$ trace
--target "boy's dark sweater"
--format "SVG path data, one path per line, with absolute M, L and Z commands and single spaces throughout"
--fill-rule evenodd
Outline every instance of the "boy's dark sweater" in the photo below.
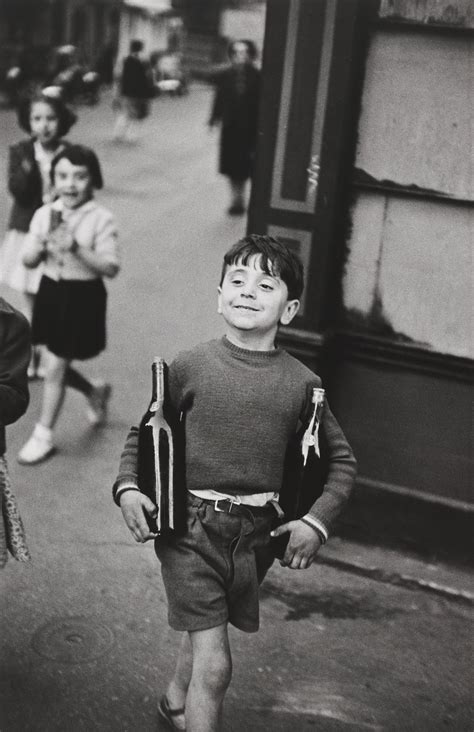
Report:
M 265 352 L 242 349 L 224 338 L 205 343 L 177 356 L 169 368 L 169 383 L 172 406 L 185 417 L 186 447 L 186 485 L 189 490 L 211 489 L 233 495 L 280 491 L 286 449 L 299 424 L 310 416 L 312 388 L 322 385 L 320 379 L 300 362 L 281 349 Z M 322 425 L 328 444 L 329 472 L 326 490 L 310 511 L 329 528 L 351 491 L 355 475 L 355 458 L 336 420 L 326 404 Z M 119 475 L 115 486 L 136 482 L 138 430 L 132 427 L 122 456 Z

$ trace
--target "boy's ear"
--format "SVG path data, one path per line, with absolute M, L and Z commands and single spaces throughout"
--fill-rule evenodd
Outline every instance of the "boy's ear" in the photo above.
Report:
M 293 319 L 297 313 L 299 309 L 300 305 L 300 301 L 296 299 L 295 300 L 291 300 L 286 303 L 284 310 L 280 318 L 280 323 L 283 325 L 288 325 Z
M 221 302 L 221 296 L 222 290 L 221 286 L 218 286 L 217 291 L 218 289 L 218 305 L 217 310 L 218 314 L 220 314 L 222 313 Z

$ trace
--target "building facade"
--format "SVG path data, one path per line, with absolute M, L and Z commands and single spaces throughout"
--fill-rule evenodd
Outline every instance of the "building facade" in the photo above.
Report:
M 93 66 L 107 49 L 116 49 L 118 44 L 122 0 L 2 0 L 0 7 L 0 45 L 2 49 L 1 65 L 2 69 L 8 68 L 19 54 L 29 53 L 39 65 L 48 63 L 48 55 L 53 47 L 69 44 L 74 45 L 78 50 L 78 58 L 82 63 Z
M 440 541 L 461 542 L 472 523 L 472 386 L 473 364 L 472 319 L 473 184 L 472 165 L 472 60 L 474 36 L 473 8 L 469 0 L 275 0 L 267 5 L 258 157 L 249 216 L 248 230 L 277 234 L 298 250 L 306 266 L 306 287 L 299 318 L 280 334 L 283 344 L 324 376 L 332 404 L 352 444 L 359 461 L 358 489 L 345 520 L 359 535 L 401 538 L 414 545 L 441 532 Z M 316 155 L 320 164 L 319 184 L 313 187 L 308 172 Z

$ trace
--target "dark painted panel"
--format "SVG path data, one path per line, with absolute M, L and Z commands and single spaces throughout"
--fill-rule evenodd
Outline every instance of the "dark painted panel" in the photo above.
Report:
M 472 387 L 466 382 L 449 380 L 407 370 L 384 369 L 359 362 L 343 361 L 337 367 L 331 399 L 357 456 L 360 476 L 437 496 L 473 503 L 472 486 L 473 462 L 471 439 L 471 419 Z
M 314 318 L 301 326 L 321 331 L 333 325 L 336 320 L 342 299 L 341 282 L 346 252 L 346 240 L 350 225 L 349 216 L 349 207 L 352 194 L 351 183 L 364 71 L 370 28 L 370 19 L 375 15 L 376 3 L 367 0 L 361 3 L 338 2 L 333 54 L 331 63 L 329 91 L 323 133 L 320 176 L 313 233 L 312 259 L 310 269 L 308 298 L 312 304 Z
M 263 82 L 258 151 L 248 226 L 249 231 L 264 232 L 271 225 L 312 232 L 312 254 L 308 272 L 304 316 L 295 319 L 294 326 L 300 329 L 319 331 L 334 322 L 340 299 L 340 279 L 343 265 L 348 203 L 358 115 L 369 18 L 375 6 L 372 2 L 344 2 L 338 1 L 336 8 L 335 33 L 324 127 L 320 177 L 315 212 L 311 214 L 290 210 L 271 210 L 270 205 L 271 189 L 281 90 L 285 45 L 282 41 L 286 36 L 289 3 L 269 3 L 263 59 Z M 317 93 L 319 63 L 321 56 L 325 1 L 321 0 L 303 0 L 300 5 L 297 46 L 297 69 L 290 102 L 290 115 L 284 173 L 286 181 L 291 178 L 291 186 L 285 182 L 285 191 L 302 199 L 312 139 L 312 126 Z M 304 64 L 304 55 L 311 58 L 310 74 Z M 298 128 L 298 117 L 302 122 Z
M 297 39 L 288 123 L 286 138 L 282 186 L 282 197 L 294 200 L 304 201 L 306 196 L 307 182 L 307 170 L 310 160 L 315 103 L 317 94 L 317 82 L 319 75 L 326 4 L 320 0 L 304 0 L 301 4 L 298 20 Z
M 280 1 L 267 3 L 264 47 L 262 55 L 262 81 L 259 116 L 257 153 L 248 217 L 247 229 L 248 233 L 266 233 L 270 217 L 270 202 L 273 168 L 273 164 L 280 104 L 280 96 L 283 72 L 285 46 L 284 41 L 288 19 L 289 3 Z

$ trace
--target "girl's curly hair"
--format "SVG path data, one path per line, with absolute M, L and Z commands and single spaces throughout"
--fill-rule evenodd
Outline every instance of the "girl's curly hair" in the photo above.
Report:
M 58 119 L 58 136 L 62 137 L 66 135 L 77 120 L 77 116 L 63 101 L 60 97 L 54 97 L 47 94 L 43 89 L 34 93 L 29 97 L 22 100 L 17 110 L 17 116 L 19 125 L 22 129 L 31 134 L 30 118 L 32 105 L 36 102 L 43 102 L 49 105 L 53 110 Z

